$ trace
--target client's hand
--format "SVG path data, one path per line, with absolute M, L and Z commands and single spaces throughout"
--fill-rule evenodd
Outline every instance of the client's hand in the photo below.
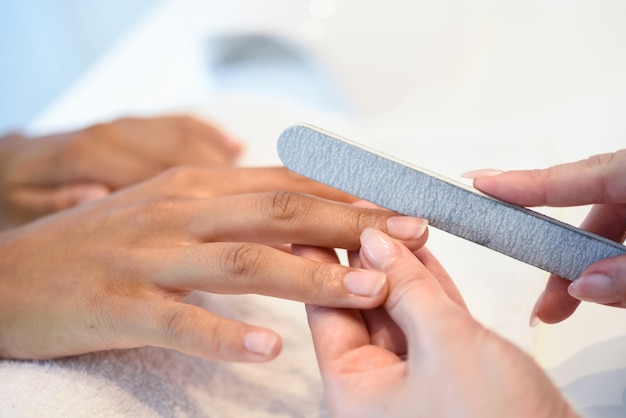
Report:
M 223 166 L 232 164 L 242 147 L 214 126 L 194 118 L 183 116 L 168 116 L 146 119 L 122 119 L 96 125 L 77 131 L 30 139 L 16 135 L 0 139 L 0 229 L 15 226 L 47 214 L 107 195 L 112 191 L 146 179 L 176 165 Z
M 182 302 L 195 289 L 216 293 L 240 294 L 254 293 L 331 306 L 367 308 L 381 304 L 388 292 L 385 273 L 342 266 L 335 263 L 318 263 L 290 254 L 290 243 L 333 248 L 358 249 L 360 232 L 367 227 L 381 228 L 417 247 L 426 239 L 426 222 L 416 218 L 401 217 L 386 210 L 362 208 L 295 192 L 305 192 L 338 199 L 348 196 L 289 172 L 283 168 L 251 169 L 195 169 L 177 168 L 108 196 L 7 231 L 0 235 L 0 358 L 44 359 L 108 349 L 150 345 L 170 348 L 205 358 L 238 361 L 265 361 L 277 356 L 281 346 L 279 335 L 270 330 L 219 317 L 206 310 Z
M 390 290 L 384 308 L 364 311 L 313 306 L 307 306 L 309 321 L 329 408 L 333 415 L 339 417 L 553 417 L 574 416 L 569 406 L 541 369 L 522 351 L 476 322 L 467 311 L 454 284 L 434 257 L 425 249 L 418 250 L 415 255 L 404 245 L 378 230 L 366 229 L 361 236 L 360 264 L 387 274 Z M 319 260 L 332 258 L 318 250 L 304 248 L 297 251 L 302 255 Z
M 582 161 L 564 164 L 541 170 L 527 170 L 503 172 L 496 170 L 482 170 L 472 173 L 475 187 L 498 198 L 523 206 L 571 206 L 595 204 L 581 226 L 584 229 L 618 242 L 622 243 L 626 237 L 626 149 L 614 153 L 594 156 Z M 601 261 L 590 266 L 583 272 L 581 277 L 573 282 L 554 276 L 550 277 L 545 291 L 538 301 L 531 317 L 531 323 L 536 323 L 538 318 L 547 323 L 554 323 L 564 320 L 574 312 L 581 300 L 599 303 L 611 306 L 626 307 L 626 256 L 620 256 Z

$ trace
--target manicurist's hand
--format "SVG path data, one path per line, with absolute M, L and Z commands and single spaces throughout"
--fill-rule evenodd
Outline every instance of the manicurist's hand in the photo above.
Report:
M 307 305 L 307 312 L 329 409 L 334 417 L 550 417 L 570 417 L 574 414 L 559 392 L 532 359 L 509 342 L 483 327 L 468 313 L 454 284 L 434 257 L 425 248 L 413 253 L 402 243 L 377 230 L 367 228 L 361 236 L 360 265 L 387 274 L 389 294 L 382 308 L 371 310 L 340 309 Z M 298 253 L 313 259 L 331 259 L 330 255 L 317 249 L 299 248 Z
M 187 116 L 164 116 L 144 119 L 126 118 L 94 125 L 77 131 L 34 138 L 28 138 L 17 135 L 8 136 L 0 141 L 0 229 L 19 225 L 44 215 L 104 196 L 115 190 L 146 179 L 176 165 L 196 165 L 210 167 L 231 165 L 241 152 L 241 146 L 216 127 L 206 122 Z
M 360 233 L 367 227 L 376 227 L 388 232 L 417 248 L 426 240 L 426 223 L 416 218 L 401 217 L 389 211 L 359 207 L 322 198 L 342 199 L 348 196 L 279 168 L 247 169 L 223 168 L 219 169 L 175 168 L 151 179 L 99 199 L 4 232 L 0 239 L 0 358 L 45 359 L 109 349 L 150 345 L 169 348 L 203 358 L 236 361 L 266 361 L 276 356 L 281 348 L 280 337 L 271 330 L 219 317 L 204 309 L 183 303 L 192 290 L 229 294 L 255 293 L 329 306 L 368 308 L 381 304 L 388 293 L 386 273 L 308 260 L 290 253 L 290 244 L 358 250 Z
M 559 165 L 544 169 L 501 172 L 497 170 L 481 170 L 473 173 L 475 187 L 498 198 L 523 206 L 570 206 L 595 204 L 581 226 L 584 229 L 618 242 L 623 243 L 626 236 L 626 149 L 613 153 L 594 156 L 585 160 Z M 554 276 L 550 277 L 545 291 L 536 304 L 530 323 L 536 323 L 539 319 L 545 323 L 554 323 L 564 320 L 574 312 L 581 300 L 599 303 L 611 306 L 626 307 L 626 256 L 619 256 L 600 261 L 590 266 L 573 282 Z

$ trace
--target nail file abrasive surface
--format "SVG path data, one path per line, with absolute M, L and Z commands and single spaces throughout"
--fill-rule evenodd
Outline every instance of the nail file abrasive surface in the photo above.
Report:
M 288 127 L 281 135 L 278 142 L 278 153 L 285 166 L 297 173 L 402 214 L 425 218 L 434 227 L 484 246 L 549 272 L 571 280 L 576 279 L 587 266 L 601 259 L 626 253 L 626 247 L 525 208 L 506 203 L 488 196 L 472 188 L 382 154 L 361 145 L 307 125 Z

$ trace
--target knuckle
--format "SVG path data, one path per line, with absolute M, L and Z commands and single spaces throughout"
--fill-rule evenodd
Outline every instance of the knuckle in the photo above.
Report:
M 203 313 L 184 304 L 173 309 L 165 316 L 162 329 L 163 337 L 172 348 L 181 349 L 185 351 L 198 353 L 211 358 L 226 358 L 230 353 L 230 349 L 227 338 L 228 331 L 223 320 L 212 321 L 208 324 L 202 320 Z
M 309 210 L 310 204 L 304 196 L 294 192 L 283 190 L 273 192 L 269 194 L 269 211 L 271 219 L 278 222 L 290 221 L 300 214 Z
M 355 236 L 359 236 L 367 228 L 374 228 L 379 230 L 386 231 L 386 222 L 389 217 L 394 215 L 394 213 L 388 211 L 360 208 L 353 218 L 353 221 L 351 225 L 352 231 L 351 231 Z
M 339 265 L 323 264 L 317 263 L 311 272 L 307 285 L 308 285 L 307 294 L 316 299 L 313 301 L 319 303 L 324 302 L 329 302 L 335 296 L 342 293 L 343 286 L 342 281 L 344 273 L 345 272 L 339 271 Z
M 194 131 L 194 128 L 197 123 L 197 119 L 191 116 L 187 115 L 179 115 L 174 119 L 179 141 L 182 143 L 188 142 L 192 136 L 192 132 Z
M 143 201 L 137 206 L 133 212 L 139 225 L 149 226 L 161 223 L 172 214 L 178 212 L 178 209 L 181 203 L 181 199 L 179 196 L 169 195 L 161 195 Z
M 615 154 L 611 153 L 606 153 L 602 154 L 598 154 L 591 156 L 587 158 L 587 162 L 590 166 L 594 166 L 600 168 L 601 170 L 605 170 L 609 168 L 613 165 Z
M 611 186 L 610 173 L 615 162 L 615 154 L 611 153 L 607 153 L 603 154 L 599 154 L 589 157 L 586 161 L 589 166 L 596 169 L 600 174 L 598 177 L 598 185 L 602 203 L 603 202 L 610 202 L 614 201 L 614 193 Z
M 543 203 L 549 201 L 548 191 L 549 187 L 548 186 L 552 178 L 553 170 L 547 169 L 531 169 L 529 172 L 532 181 L 540 186 L 537 190 L 541 190 L 540 201 Z
M 228 274 L 232 276 L 240 277 L 253 277 L 258 272 L 260 265 L 260 261 L 262 258 L 262 251 L 260 246 L 249 243 L 239 243 L 227 246 L 223 255 L 223 264 Z
M 206 350 L 215 358 L 227 358 L 229 355 L 232 356 L 232 351 L 226 337 L 229 332 L 225 323 L 225 321 L 220 319 L 212 324 L 207 330 L 204 341 L 206 341 Z
M 183 343 L 188 336 L 189 332 L 187 331 L 191 328 L 195 318 L 191 311 L 184 306 L 179 306 L 170 311 L 165 318 L 163 326 L 163 334 L 165 339 L 175 345 Z
M 532 169 L 528 171 L 530 175 L 533 180 L 540 184 L 544 184 L 545 183 L 549 180 L 551 176 L 552 170 L 544 169 Z
M 354 222 L 352 224 L 352 229 L 353 227 L 352 233 L 357 236 L 361 234 L 364 229 L 370 226 L 379 227 L 376 223 L 372 226 L 372 220 L 370 216 L 363 210 L 359 210 L 354 218 Z
M 175 190 L 184 190 L 198 183 L 199 179 L 199 168 L 181 165 L 167 169 L 162 175 L 163 180 L 167 185 Z

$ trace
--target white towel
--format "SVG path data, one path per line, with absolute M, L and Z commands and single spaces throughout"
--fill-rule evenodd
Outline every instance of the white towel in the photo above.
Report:
M 194 358 L 174 351 L 151 347 L 126 350 L 115 350 L 50 361 L 0 361 L 0 417 L 56 417 L 97 416 L 116 417 L 121 416 L 144 417 L 318 417 L 327 415 L 324 407 L 318 370 L 302 304 L 255 296 L 219 296 L 193 293 L 193 302 L 222 315 L 273 328 L 283 336 L 283 351 L 278 359 L 266 364 L 225 363 Z

